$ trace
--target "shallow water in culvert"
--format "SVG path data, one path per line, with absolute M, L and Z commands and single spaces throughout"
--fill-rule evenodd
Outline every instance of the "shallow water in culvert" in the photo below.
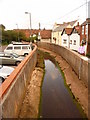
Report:
M 42 93 L 41 104 L 40 117 L 43 118 L 82 118 L 82 116 L 79 110 L 74 102 L 72 97 L 68 91 L 67 88 L 64 83 L 64 79 L 63 79 L 62 75 L 57 67 L 50 59 L 46 59 L 45 62 L 45 74 L 43 83 L 42 88 Z

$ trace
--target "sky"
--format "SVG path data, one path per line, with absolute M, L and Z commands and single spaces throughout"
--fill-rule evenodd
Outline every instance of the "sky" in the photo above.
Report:
M 12 29 L 18 29 L 16 28 L 23 29 L 29 29 L 30 27 L 30 21 L 29 14 L 25 14 L 25 12 L 27 12 L 31 13 L 31 19 L 32 29 L 38 29 L 39 27 L 39 22 L 40 24 L 40 28 L 42 29 L 46 28 L 47 29 L 52 29 L 55 22 L 56 23 L 60 23 L 58 24 L 65 22 L 72 21 L 78 19 L 82 22 L 83 21 L 86 19 L 86 5 L 84 5 L 82 4 L 86 3 L 86 0 L 0 0 L 0 24 L 3 24 L 6 28 L 7 30 Z M 83 6 L 78 9 L 75 9 L 82 5 Z M 88 1 L 90 0 L 87 0 Z M 76 11 L 73 11 L 74 10 Z M 70 14 L 67 14 L 68 13 Z

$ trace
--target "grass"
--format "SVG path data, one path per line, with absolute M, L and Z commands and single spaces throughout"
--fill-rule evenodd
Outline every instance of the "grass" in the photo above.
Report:
M 90 58 L 90 51 L 89 54 L 88 52 L 86 56 L 89 58 Z
M 41 52 L 38 50 L 37 61 L 36 67 L 39 67 L 43 69 L 45 68 L 44 62 L 44 58 Z
M 45 73 L 45 66 L 44 61 L 44 57 L 41 51 L 38 50 L 37 62 L 36 67 L 39 67 L 44 70 L 43 74 L 42 81 L 40 89 L 40 98 L 39 107 L 38 110 L 39 108 L 38 118 L 39 120 L 40 116 L 41 107 L 42 97 L 42 87 Z
M 45 74 L 45 70 L 44 68 L 44 72 L 41 85 L 40 90 L 40 96 L 39 109 L 38 118 L 40 118 L 41 110 L 42 97 L 42 87 Z

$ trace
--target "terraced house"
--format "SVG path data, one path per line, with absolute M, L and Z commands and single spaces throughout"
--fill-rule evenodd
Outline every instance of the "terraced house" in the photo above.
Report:
M 81 25 L 80 27 L 78 22 L 77 26 L 75 26 L 72 28 L 64 28 L 61 34 L 62 38 L 61 42 L 62 41 L 61 47 L 62 46 L 67 47 L 73 50 L 78 51 L 79 47 L 81 42 L 80 43 L 80 39 Z
M 55 24 L 52 31 L 52 43 L 57 43 L 55 44 L 61 45 L 62 44 L 61 39 L 61 34 L 64 28 L 72 28 L 77 25 L 77 22 L 79 21 L 75 20 L 74 21 L 68 22 L 63 22 L 63 24 L 59 24 L 55 23 Z

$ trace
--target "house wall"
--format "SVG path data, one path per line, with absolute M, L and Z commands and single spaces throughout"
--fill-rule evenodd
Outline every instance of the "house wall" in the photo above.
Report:
M 76 34 L 73 34 L 73 32 L 70 36 L 70 40 L 72 40 L 72 44 L 70 44 L 70 49 L 78 51 L 80 44 L 80 35 Z M 74 45 L 74 40 L 76 40 L 76 45 Z
M 62 31 L 54 32 L 53 30 L 52 35 L 52 43 L 55 43 L 55 40 L 53 40 L 53 37 L 57 38 L 56 39 L 56 44 L 61 45 L 62 44 L 61 41 L 61 35 Z
M 54 42 L 53 37 L 55 37 L 56 38 L 56 44 L 61 45 L 62 45 L 62 38 L 61 34 L 63 29 L 60 31 L 52 31 L 52 43 L 55 43 L 55 40 Z M 66 28 L 71 28 L 73 27 L 69 24 L 69 26 L 68 24 Z M 58 25 L 57 27 L 59 27 Z M 63 26 L 64 26 L 64 25 L 63 24 Z
M 90 22 L 87 22 L 86 24 L 82 25 L 81 28 L 80 41 L 81 42 L 84 38 L 87 42 L 87 51 L 86 52 L 87 54 L 90 53 Z M 86 34 L 86 25 L 87 23 L 88 27 L 88 34 Z M 82 28 L 84 25 L 84 34 L 82 34 Z
M 55 38 L 55 32 L 53 30 L 51 36 L 52 43 L 56 43 L 55 42 L 53 38 L 54 36 Z
M 60 32 L 55 32 L 53 31 L 52 33 L 52 43 L 54 43 L 59 45 L 60 45 L 60 35 L 61 37 Z M 54 36 L 56 39 L 56 43 L 55 42 L 55 40 L 53 38 Z
M 63 34 L 62 37 L 61 46 L 68 47 L 68 35 L 67 34 Z M 67 40 L 65 45 L 63 42 L 65 42 L 63 40 L 65 40 L 63 39 Z
M 81 30 L 80 39 L 80 44 L 83 39 L 86 39 L 86 25 L 85 25 L 81 26 Z M 84 34 L 82 34 L 82 28 L 84 26 Z
M 60 46 L 62 44 L 62 40 L 61 35 L 62 31 L 60 31 L 59 34 L 59 40 Z

